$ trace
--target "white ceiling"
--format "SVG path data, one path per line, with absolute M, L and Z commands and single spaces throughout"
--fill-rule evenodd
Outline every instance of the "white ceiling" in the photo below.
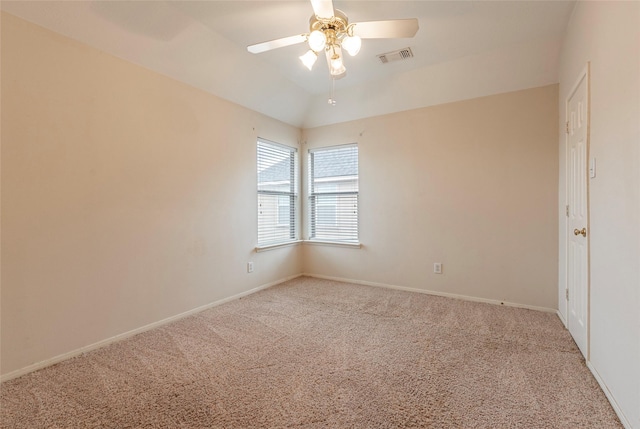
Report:
M 348 15 L 351 22 L 418 17 L 420 29 L 414 39 L 366 39 L 357 57 L 346 57 L 347 76 L 335 83 L 336 107 L 327 104 L 331 83 L 326 64 L 319 60 L 311 73 L 297 59 L 307 50 L 304 45 L 295 45 L 256 55 L 247 52 L 246 45 L 307 32 L 312 9 L 308 0 L 272 1 L 235 1 L 44 1 L 1 1 L 3 10 L 104 51 L 298 127 L 311 127 L 509 91 L 556 83 L 559 47 L 575 1 L 350 1 L 334 0 L 334 5 Z M 382 65 L 375 55 L 410 46 L 415 56 L 411 59 Z

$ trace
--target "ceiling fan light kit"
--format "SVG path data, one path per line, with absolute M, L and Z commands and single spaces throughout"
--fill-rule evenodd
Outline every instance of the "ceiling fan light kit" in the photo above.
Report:
M 309 25 L 309 33 L 307 37 L 307 42 L 311 51 L 317 54 L 324 50 L 327 55 L 327 60 L 331 77 L 337 79 L 344 77 L 346 73 L 346 69 L 343 62 L 343 57 L 341 48 L 346 43 L 349 49 L 345 48 L 351 55 L 355 55 L 359 50 L 360 46 L 358 46 L 359 37 L 353 35 L 354 24 L 349 25 L 346 15 L 341 10 L 335 9 L 331 17 L 325 18 L 314 15 L 310 18 Z M 311 70 L 309 66 L 309 61 L 303 61 L 304 65 Z
M 299 43 L 306 42 L 311 49 L 299 58 L 304 66 L 311 70 L 317 59 L 319 53 L 324 51 L 332 80 L 343 78 L 347 74 L 343 59 L 342 48 L 352 56 L 358 55 L 362 44 L 362 38 L 409 38 L 414 36 L 419 28 L 417 19 L 407 19 L 350 23 L 346 14 L 338 9 L 334 9 L 332 0 L 311 0 L 312 7 L 314 12 L 309 21 L 309 33 L 296 35 L 247 46 L 248 51 L 252 53 L 261 53 L 266 51 Z

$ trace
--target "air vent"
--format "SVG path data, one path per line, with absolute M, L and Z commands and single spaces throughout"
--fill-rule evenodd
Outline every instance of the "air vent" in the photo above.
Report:
M 376 55 L 382 64 L 386 64 L 387 63 L 396 61 L 405 60 L 413 57 L 413 53 L 409 47 L 398 50 L 382 54 Z

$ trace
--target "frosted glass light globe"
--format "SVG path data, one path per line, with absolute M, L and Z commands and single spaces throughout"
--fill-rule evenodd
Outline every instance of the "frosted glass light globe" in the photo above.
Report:
M 326 44 L 326 37 L 324 33 L 318 30 L 314 30 L 314 31 L 310 33 L 308 40 L 309 48 L 315 52 L 320 52 L 325 48 Z
M 361 38 L 358 36 L 346 36 L 342 43 L 342 46 L 351 56 L 355 56 L 360 51 L 361 45 Z
M 342 57 L 341 59 L 338 55 L 337 57 L 331 59 L 331 69 L 334 70 L 338 70 L 343 66 Z
M 317 59 L 317 55 L 314 51 L 310 50 L 303 54 L 305 55 L 299 57 L 299 58 L 304 65 L 310 70 L 311 70 Z
M 330 62 L 330 74 L 335 77 L 340 76 L 346 72 L 346 69 L 342 61 L 342 58 L 338 57 L 336 58 L 332 58 Z

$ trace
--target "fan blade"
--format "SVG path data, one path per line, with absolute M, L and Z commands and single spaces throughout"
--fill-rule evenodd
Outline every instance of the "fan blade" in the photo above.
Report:
M 412 19 L 389 20 L 383 21 L 371 21 L 354 23 L 353 33 L 363 38 L 413 38 L 419 29 L 418 20 L 414 18 Z
M 307 40 L 307 36 L 304 34 L 272 40 L 248 46 L 247 49 L 250 52 L 255 54 L 265 52 L 270 50 L 288 46 L 304 42 Z
M 314 12 L 315 16 L 321 18 L 330 18 L 334 16 L 334 9 L 332 0 L 311 0 L 312 7 Z

